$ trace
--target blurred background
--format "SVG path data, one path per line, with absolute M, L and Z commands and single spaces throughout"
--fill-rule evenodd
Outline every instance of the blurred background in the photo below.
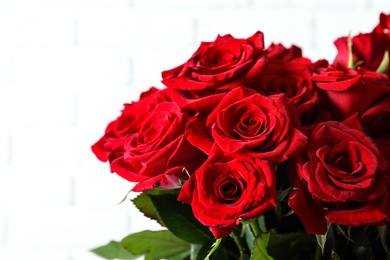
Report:
M 161 87 L 161 71 L 172 68 L 186 61 L 197 48 L 201 41 L 213 41 L 218 34 L 230 34 L 238 38 L 247 38 L 259 30 L 264 32 L 266 47 L 272 42 L 281 43 L 288 47 L 292 44 L 300 46 L 305 56 L 313 60 L 324 58 L 332 61 L 336 53 L 333 42 L 337 37 L 371 31 L 379 20 L 379 13 L 390 11 L 390 0 L 152 0 L 0 0 L 0 259 L 9 260 L 94 260 L 101 259 L 88 251 L 112 240 L 119 240 L 130 233 L 148 229 L 158 229 L 157 224 L 144 218 L 129 201 L 119 204 L 133 185 L 109 172 L 109 165 L 97 161 L 89 147 L 101 137 L 107 124 L 119 115 L 123 104 L 137 100 L 140 93 L 152 86 Z

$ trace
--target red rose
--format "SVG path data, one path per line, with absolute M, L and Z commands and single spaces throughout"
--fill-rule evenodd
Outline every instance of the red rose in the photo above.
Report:
M 202 42 L 200 46 L 197 50 L 187 62 L 173 69 L 162 72 L 162 83 L 171 88 L 182 90 L 190 90 L 197 91 L 198 95 L 206 95 L 198 90 L 212 89 L 213 93 L 217 88 L 232 89 L 238 86 L 246 86 L 252 84 L 257 78 L 265 62 L 264 55 L 264 50 L 263 33 L 257 31 L 254 35 L 247 39 L 238 39 L 234 38 L 230 35 L 218 36 L 214 42 Z
M 381 97 L 376 104 L 364 112 L 361 117 L 361 121 L 364 126 L 366 131 L 375 141 L 378 145 L 385 158 L 390 162 L 390 93 Z
M 374 139 L 379 138 L 390 140 L 390 87 L 386 94 L 382 95 L 373 106 L 368 109 L 362 114 L 361 119 L 362 123 L 368 131 L 369 133 Z
M 158 103 L 169 100 L 169 90 L 159 90 L 153 87 L 141 94 L 139 101 L 128 104 L 124 104 L 124 108 L 120 116 L 109 124 L 106 129 L 104 136 L 92 146 L 92 150 L 98 159 L 104 162 L 109 161 L 111 162 L 115 159 L 123 154 L 123 145 L 125 136 L 129 134 L 138 132 L 143 121 L 146 115 L 150 113 Z
M 360 34 L 351 38 L 352 44 L 353 62 L 354 64 L 364 68 L 371 71 L 377 71 L 384 57 L 386 51 L 389 51 L 390 47 L 390 38 L 386 35 L 374 33 L 368 33 L 364 34 Z M 333 62 L 334 66 L 339 69 L 345 69 L 349 68 L 349 56 L 348 41 L 348 37 L 342 37 L 337 39 L 334 43 L 338 51 L 338 52 Z M 388 69 L 384 72 L 389 74 L 390 70 Z
M 285 48 L 282 44 L 279 44 L 271 43 L 269 47 L 266 49 L 268 61 L 291 61 L 297 58 L 301 58 L 302 56 L 302 52 L 301 48 L 297 47 L 298 46 L 293 45 L 289 48 Z
M 295 62 L 276 62 L 267 64 L 256 88 L 257 91 L 262 94 L 267 96 L 271 95 L 284 93 L 294 104 L 301 119 L 301 123 L 307 121 L 308 113 L 311 113 L 314 107 L 319 103 L 318 94 L 316 90 L 313 87 L 311 79 L 311 72 L 307 64 Z
M 322 69 L 320 73 L 312 77 L 320 91 L 320 98 L 321 106 L 331 114 L 332 118 L 341 121 L 356 113 L 361 117 L 366 111 L 382 102 L 381 96 L 388 95 L 390 90 L 390 82 L 387 75 L 368 71 L 364 69 L 360 68 L 357 70 L 352 69 L 346 70 L 338 70 L 332 67 L 328 67 L 327 69 Z
M 127 135 L 124 141 L 124 152 L 122 156 L 114 160 L 111 164 L 112 170 L 122 177 L 132 182 L 141 182 L 133 188 L 133 191 L 142 191 L 156 187 L 169 188 L 178 188 L 180 184 L 179 180 L 188 177 L 183 171 L 183 167 L 193 172 L 205 159 L 205 155 L 199 150 L 191 145 L 183 135 L 185 123 L 187 122 L 186 115 L 182 113 L 179 107 L 175 104 L 171 102 L 160 102 L 151 113 L 144 118 L 138 132 Z
M 309 136 L 308 144 L 305 150 L 294 160 L 295 168 L 291 165 L 290 181 L 293 188 L 290 194 L 289 201 L 290 206 L 301 220 L 305 227 L 307 232 L 313 234 L 323 234 L 327 232 L 326 219 L 331 223 L 350 226 L 371 225 L 383 224 L 389 218 L 389 194 L 390 190 L 389 181 L 389 169 L 387 164 L 374 141 L 368 136 L 364 132 L 356 117 L 356 115 L 343 122 L 329 121 L 302 130 Z
M 323 59 L 318 60 L 314 62 L 311 60 L 307 58 L 303 57 L 299 58 L 297 58 L 293 60 L 293 62 L 305 64 L 309 69 L 312 73 L 319 73 L 320 70 L 329 66 L 329 62 L 327 60 Z
M 276 163 L 281 162 L 293 156 L 302 149 L 306 144 L 306 137 L 293 126 L 300 123 L 294 114 L 296 113 L 294 105 L 288 105 L 288 100 L 284 95 L 264 96 L 251 89 L 239 87 L 233 90 L 225 95 L 219 104 L 210 115 L 206 116 L 201 113 L 191 119 L 186 128 L 186 134 L 190 142 L 208 154 L 210 154 L 214 142 L 226 153 L 236 156 L 241 156 L 241 154 L 246 154 L 257 158 L 271 160 Z
M 235 226 L 239 225 L 241 220 L 248 220 L 256 218 L 262 215 L 264 211 L 274 208 L 276 206 L 275 195 L 276 187 L 275 189 L 276 175 L 274 171 L 274 167 L 265 162 L 255 158 L 239 159 L 222 157 L 219 153 L 214 153 L 191 177 L 183 186 L 177 200 L 190 204 L 192 208 L 194 215 L 203 225 L 208 226 L 216 238 L 219 238 L 230 234 Z
M 390 138 L 388 139 L 377 139 L 375 140 L 378 145 L 378 146 L 384 157 L 389 163 L 390 165 Z
M 374 32 L 378 34 L 383 34 L 389 36 L 390 36 L 390 15 L 387 15 L 383 13 L 381 13 L 380 16 L 379 20 L 380 20 L 378 25 L 373 29 L 373 33 Z

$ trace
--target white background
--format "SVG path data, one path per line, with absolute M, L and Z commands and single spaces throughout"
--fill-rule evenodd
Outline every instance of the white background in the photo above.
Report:
M 148 221 L 128 202 L 118 205 L 132 185 L 109 171 L 108 165 L 97 161 L 89 147 L 101 137 L 107 124 L 119 115 L 123 103 L 138 99 L 139 94 L 152 86 L 161 87 L 161 71 L 172 68 L 186 61 L 202 41 L 213 41 L 217 35 L 229 33 L 238 38 L 247 38 L 259 30 L 264 31 L 266 46 L 271 42 L 280 42 L 288 46 L 293 43 L 303 48 L 304 55 L 312 59 L 325 58 L 332 61 L 336 52 L 332 43 L 337 37 L 369 31 L 377 24 L 380 12 L 390 12 L 390 1 L 386 0 L 161 0 L 0 0 L 0 259 L 78 260 L 100 260 L 88 250 L 133 232 L 157 227 L 156 223 Z

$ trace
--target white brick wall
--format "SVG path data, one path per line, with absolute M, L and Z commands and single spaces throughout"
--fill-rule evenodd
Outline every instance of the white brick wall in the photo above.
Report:
M 108 172 L 108 164 L 99 163 L 89 148 L 103 133 L 107 123 L 118 116 L 123 103 L 138 99 L 138 94 L 152 86 L 160 87 L 161 71 L 177 66 L 187 60 L 201 41 L 213 41 L 218 34 L 231 34 L 237 37 L 248 37 L 258 30 L 264 31 L 267 46 L 271 41 L 302 46 L 307 57 L 333 59 L 335 52 L 333 41 L 339 36 L 371 30 L 376 23 L 380 12 L 390 12 L 390 1 L 374 0 L 164 0 L 0 0 L 0 259 L 11 260 L 37 259 L 44 260 L 95 260 L 99 258 L 88 251 L 113 239 L 119 239 L 131 232 L 158 227 L 155 223 L 147 221 L 129 202 L 117 205 L 133 185 Z

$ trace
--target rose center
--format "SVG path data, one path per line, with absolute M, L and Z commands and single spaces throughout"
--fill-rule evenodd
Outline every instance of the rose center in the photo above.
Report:
M 291 98 L 297 95 L 299 89 L 303 87 L 302 84 L 303 83 L 301 78 L 294 75 L 281 76 L 273 75 L 268 75 L 263 78 L 262 83 L 264 90 L 263 89 L 263 94 L 268 95 L 284 93 L 285 94 L 289 97 Z
M 346 172 L 351 172 L 353 171 L 353 167 L 351 161 L 347 158 L 343 156 L 337 158 L 334 164 L 338 167 L 337 168 Z
M 237 181 L 238 180 L 232 179 L 226 179 L 219 185 L 218 190 L 218 195 L 221 200 L 225 203 L 228 204 L 232 204 L 239 200 L 241 196 L 242 192 L 242 188 Z
M 279 78 L 279 80 L 275 81 L 274 86 L 272 87 L 274 87 L 276 91 L 274 92 L 279 93 L 284 93 L 288 95 L 289 96 L 291 96 L 291 87 L 289 83 L 286 79 L 282 78 Z
M 227 50 L 223 50 L 215 49 L 214 50 L 210 50 L 210 52 L 203 55 L 200 61 L 202 66 L 211 67 L 220 65 L 228 63 L 234 61 L 236 58 L 234 54 Z
M 252 137 L 257 135 L 261 132 L 263 127 L 263 123 L 261 118 L 255 117 L 245 116 L 237 123 L 235 129 L 237 137 L 243 138 L 244 136 L 247 137 Z
M 227 126 L 229 130 L 229 134 L 236 139 L 247 140 L 251 140 L 256 138 L 263 133 L 267 131 L 267 122 L 266 117 L 263 112 L 257 105 L 249 103 L 243 103 L 233 109 L 225 111 L 222 122 L 231 122 L 233 127 Z
M 162 137 L 162 136 L 167 130 L 172 123 L 173 119 L 172 121 L 171 115 L 167 114 L 159 114 L 157 115 L 158 116 L 151 118 L 155 120 L 150 123 L 152 124 L 147 125 L 140 130 L 142 130 L 138 141 L 140 144 L 148 144 L 152 143 L 157 139 Z

